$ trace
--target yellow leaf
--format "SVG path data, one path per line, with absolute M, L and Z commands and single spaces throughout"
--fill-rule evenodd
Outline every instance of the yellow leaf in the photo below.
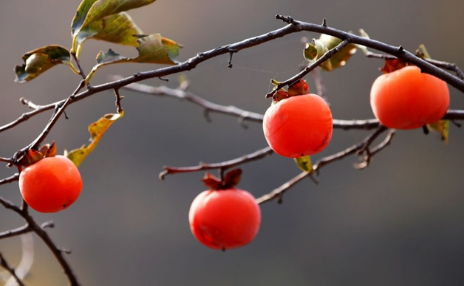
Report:
M 448 143 L 449 133 L 449 120 L 441 120 L 434 123 L 430 124 L 427 125 L 428 128 L 433 131 L 438 132 L 441 136 L 442 141 L 446 144 Z
M 67 152 L 66 149 L 64 155 L 70 159 L 78 167 L 83 161 L 97 146 L 100 140 L 108 129 L 114 122 L 123 117 L 124 111 L 120 113 L 114 114 L 107 114 L 105 115 L 97 121 L 89 125 L 88 129 L 91 136 L 89 141 L 91 142 L 87 145 L 88 146 L 84 145 L 80 148 Z

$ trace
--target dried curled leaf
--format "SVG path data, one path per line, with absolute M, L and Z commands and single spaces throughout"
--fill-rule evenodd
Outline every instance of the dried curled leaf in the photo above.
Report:
M 321 34 L 320 39 L 313 39 L 313 43 L 307 43 L 304 52 L 304 57 L 311 62 L 315 61 L 323 56 L 325 53 L 334 48 L 342 42 L 342 40 L 338 38 L 325 34 Z M 349 43 L 338 52 L 334 54 L 331 58 L 320 65 L 324 70 L 329 71 L 344 66 L 346 63 L 357 50 L 357 45 Z
M 317 39 L 313 39 L 313 43 L 307 43 L 305 48 L 304 51 L 304 56 L 308 61 L 313 62 L 317 60 L 323 56 L 329 49 L 325 46 L 323 42 Z M 322 68 L 329 71 L 333 69 L 332 65 L 330 60 L 326 60 L 319 66 Z
M 124 113 L 123 110 L 121 113 L 111 114 L 107 114 L 105 115 L 97 121 L 88 126 L 88 130 L 91 136 L 89 140 L 91 142 L 87 145 L 83 145 L 81 148 L 75 149 L 69 152 L 65 150 L 64 156 L 68 157 L 78 167 L 83 161 L 97 146 L 104 134 L 113 123 L 123 117 Z
M 14 70 L 15 70 L 16 76 L 15 82 L 24 83 L 33 79 L 37 77 L 49 69 L 59 64 L 65 64 L 70 66 L 70 52 L 65 48 L 61 46 L 55 45 L 51 45 L 36 49 L 32 51 L 25 53 L 22 57 L 24 64 L 16 66 Z
M 355 54 L 357 50 L 357 46 L 355 44 L 349 43 L 338 52 L 333 55 L 330 59 L 331 65 L 333 69 L 341 67 L 345 65 L 347 61 L 351 58 L 351 56 Z M 322 43 L 323 42 L 326 47 L 330 50 L 334 48 L 342 42 L 342 40 L 338 38 L 329 35 L 323 34 L 322 34 L 319 39 Z

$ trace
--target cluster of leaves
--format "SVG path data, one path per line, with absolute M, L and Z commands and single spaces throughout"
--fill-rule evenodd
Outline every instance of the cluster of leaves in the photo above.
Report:
M 145 34 L 136 24 L 126 11 L 153 3 L 156 0 L 83 0 L 80 5 L 72 22 L 72 46 L 71 51 L 62 46 L 54 45 L 38 48 L 23 55 L 23 64 L 15 67 L 16 82 L 22 83 L 32 80 L 51 68 L 59 64 L 64 64 L 70 67 L 74 72 L 79 73 L 72 63 L 72 58 L 79 59 L 84 42 L 89 39 L 94 39 L 124 45 L 136 47 L 139 56 L 133 58 L 125 57 L 116 53 L 110 49 L 108 52 L 100 52 L 97 57 L 97 63 L 85 79 L 87 84 L 99 68 L 106 65 L 127 62 L 165 64 L 170 65 L 177 64 L 176 58 L 182 46 L 174 41 L 164 37 L 157 33 L 153 34 Z
M 51 45 L 35 49 L 26 53 L 22 57 L 24 63 L 15 67 L 16 78 L 15 82 L 24 83 L 32 80 L 56 65 L 62 64 L 67 65 L 74 73 L 82 75 L 87 85 L 98 69 L 106 65 L 131 62 L 136 63 L 147 63 L 173 65 L 178 63 L 176 59 L 182 46 L 174 41 L 164 37 L 157 33 L 145 35 L 126 11 L 144 6 L 152 3 L 156 0 L 83 0 L 80 4 L 71 24 L 72 46 L 70 50 L 58 45 Z M 92 69 L 89 74 L 85 76 L 79 65 L 75 67 L 73 61 L 78 63 L 84 42 L 89 39 L 100 40 L 117 44 L 135 47 L 138 52 L 138 56 L 131 58 L 125 57 L 110 49 L 106 52 L 100 51 L 96 58 L 97 63 Z M 123 110 L 119 109 L 117 114 L 107 114 L 89 126 L 89 131 L 91 135 L 90 143 L 70 152 L 64 151 L 66 156 L 79 166 L 86 156 L 95 149 L 101 137 L 112 123 L 123 116 Z M 34 160 L 34 156 L 32 156 L 26 160 Z

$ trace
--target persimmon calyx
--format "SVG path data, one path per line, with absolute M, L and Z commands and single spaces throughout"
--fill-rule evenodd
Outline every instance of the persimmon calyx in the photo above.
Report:
M 23 166 L 26 167 L 35 163 L 47 157 L 52 157 L 56 156 L 56 151 L 57 151 L 55 142 L 54 141 L 50 144 L 46 144 L 42 146 L 39 150 L 30 149 L 28 150 L 18 159 L 18 163 Z
M 202 181 L 209 189 L 214 190 L 225 190 L 230 189 L 236 186 L 239 182 L 241 177 L 242 171 L 242 170 L 238 168 L 230 171 L 225 174 L 223 179 L 222 180 L 209 173 L 206 173 L 204 177 L 201 179 Z
M 289 85 L 288 90 L 280 89 L 276 90 L 273 96 L 273 103 L 277 103 L 281 100 L 294 96 L 303 95 L 309 94 L 309 89 L 308 85 L 305 80 L 301 79 L 299 79 L 299 80 Z M 275 80 L 271 80 L 271 84 L 277 85 L 281 83 Z

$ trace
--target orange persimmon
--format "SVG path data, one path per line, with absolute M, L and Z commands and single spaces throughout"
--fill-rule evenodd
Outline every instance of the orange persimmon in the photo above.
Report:
M 382 124 L 390 128 L 407 130 L 416 128 L 439 121 L 447 112 L 449 105 L 449 91 L 446 82 L 434 76 L 424 73 L 416 66 L 407 66 L 400 69 L 379 76 L 373 83 L 370 94 L 370 101 L 373 113 L 380 122 Z
M 19 187 L 23 198 L 30 207 L 39 212 L 46 213 L 57 212 L 67 208 L 77 200 L 81 192 L 82 186 L 82 182 L 80 174 L 73 162 L 66 157 L 62 156 L 56 156 L 54 157 L 46 157 L 35 163 L 26 167 L 20 174 L 19 181 Z
M 263 123 L 263 129 L 266 140 L 272 149 L 281 156 L 295 158 L 307 155 L 312 155 L 322 151 L 329 143 L 332 135 L 333 127 L 332 115 L 330 109 L 325 100 L 315 94 L 306 94 L 302 95 L 292 96 L 273 103 L 267 110 L 264 116 Z
M 220 190 L 208 190 L 201 193 L 194 199 L 190 208 L 189 215 L 190 228 L 197 240 L 206 246 L 215 249 L 231 249 L 243 246 L 251 242 L 257 234 L 259 229 L 261 218 L 261 211 L 255 199 L 249 192 L 234 188 Z

